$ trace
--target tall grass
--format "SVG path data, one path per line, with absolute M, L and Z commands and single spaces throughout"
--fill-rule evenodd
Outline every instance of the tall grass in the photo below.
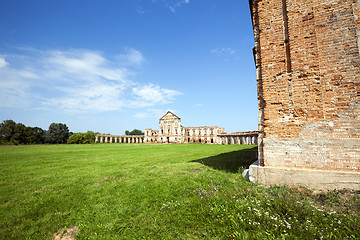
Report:
M 94 145 L 51 145 L 4 147 L 0 147 L 0 239 L 51 239 L 58 230 L 76 226 L 80 230 L 75 239 L 279 239 L 319 239 L 360 238 L 359 209 L 360 197 L 359 193 L 333 191 L 317 194 L 305 189 L 296 189 L 283 186 L 264 187 L 245 181 L 239 173 L 256 159 L 256 148 L 252 146 L 187 144 L 175 145 L 96 144 Z

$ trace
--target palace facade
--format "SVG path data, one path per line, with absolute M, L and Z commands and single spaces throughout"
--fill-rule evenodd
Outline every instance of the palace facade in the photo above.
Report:
M 145 133 L 144 140 L 145 143 L 200 143 L 221 144 L 223 139 L 218 135 L 226 133 L 225 132 L 224 128 L 216 127 L 217 126 L 209 127 L 185 127 L 181 125 L 181 118 L 180 118 L 170 111 L 168 111 L 164 116 L 160 118 L 159 123 L 159 130 L 145 129 Z
M 164 116 L 159 119 L 159 130 L 145 129 L 145 134 L 132 136 L 124 135 L 108 135 L 100 134 L 96 135 L 95 140 L 96 143 L 193 143 L 235 145 L 256 145 L 258 138 L 258 131 L 238 132 L 227 134 L 224 129 L 216 126 L 208 127 L 183 127 L 181 124 L 181 119 L 170 111 L 168 111 Z

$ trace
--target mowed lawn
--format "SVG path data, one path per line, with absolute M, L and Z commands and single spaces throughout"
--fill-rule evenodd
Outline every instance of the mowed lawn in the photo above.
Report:
M 0 239 L 53 239 L 54 234 L 70 228 L 79 229 L 74 239 L 275 239 L 279 238 L 320 239 L 360 238 L 359 193 L 346 191 L 334 191 L 315 194 L 310 190 L 299 188 L 290 188 L 282 186 L 264 187 L 246 181 L 241 175 L 242 170 L 255 161 L 257 154 L 256 146 L 188 144 L 165 145 L 129 144 L 95 144 L 87 145 L 0 146 Z

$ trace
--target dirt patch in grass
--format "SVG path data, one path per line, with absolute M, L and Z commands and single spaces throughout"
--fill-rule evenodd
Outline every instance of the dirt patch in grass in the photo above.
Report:
M 188 171 L 193 172 L 197 172 L 202 170 L 199 168 L 193 168 L 195 169 L 191 169 Z
M 53 240 L 73 240 L 75 239 L 75 235 L 79 232 L 79 229 L 75 226 L 76 227 L 72 227 L 65 229 L 59 229 L 54 235 Z
M 104 177 L 96 183 L 96 186 L 99 186 L 106 183 L 111 183 L 117 181 L 119 181 L 114 177 L 110 177 L 106 176 Z

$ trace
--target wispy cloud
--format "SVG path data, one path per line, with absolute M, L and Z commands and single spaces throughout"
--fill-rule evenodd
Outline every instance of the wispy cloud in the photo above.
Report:
M 160 2 L 164 3 L 167 8 L 172 12 L 175 13 L 178 8 L 182 7 L 182 5 L 187 4 L 191 3 L 190 2 L 190 0 L 153 0 L 154 3 Z
M 7 65 L 7 61 L 6 63 L 5 58 L 0 56 L 0 68 L 4 67 Z
M 195 103 L 195 107 L 203 107 L 205 105 L 201 103 L 197 103 L 196 105 Z
M 238 60 L 239 58 L 236 53 L 238 52 L 234 49 L 230 48 L 215 48 L 210 51 L 211 53 L 224 59 L 224 61 Z
M 135 49 L 131 48 L 127 48 L 125 52 L 125 53 L 118 55 L 118 59 L 125 65 L 141 65 L 144 61 L 145 59 L 141 52 Z
M 213 49 L 212 48 L 211 53 L 219 55 L 232 55 L 236 54 L 236 50 L 235 50 L 231 48 L 215 48 L 217 49 Z
M 167 110 L 166 109 L 162 109 L 150 108 L 138 113 L 133 116 L 136 118 L 143 118 L 141 119 L 150 118 L 158 118 L 162 117 Z
M 44 51 L 33 49 L 18 49 L 21 54 L 13 55 L 0 55 L 0 107 L 16 107 L 20 108 L 27 107 L 52 109 L 67 112 L 96 112 L 118 110 L 125 108 L 147 107 L 169 103 L 175 100 L 175 97 L 181 93 L 175 90 L 166 89 L 151 83 L 140 83 L 129 80 L 135 73 L 129 70 L 128 65 L 140 65 L 145 61 L 141 52 L 135 49 L 128 49 L 120 55 L 121 61 L 116 57 L 112 60 L 99 52 L 85 49 L 58 50 Z

